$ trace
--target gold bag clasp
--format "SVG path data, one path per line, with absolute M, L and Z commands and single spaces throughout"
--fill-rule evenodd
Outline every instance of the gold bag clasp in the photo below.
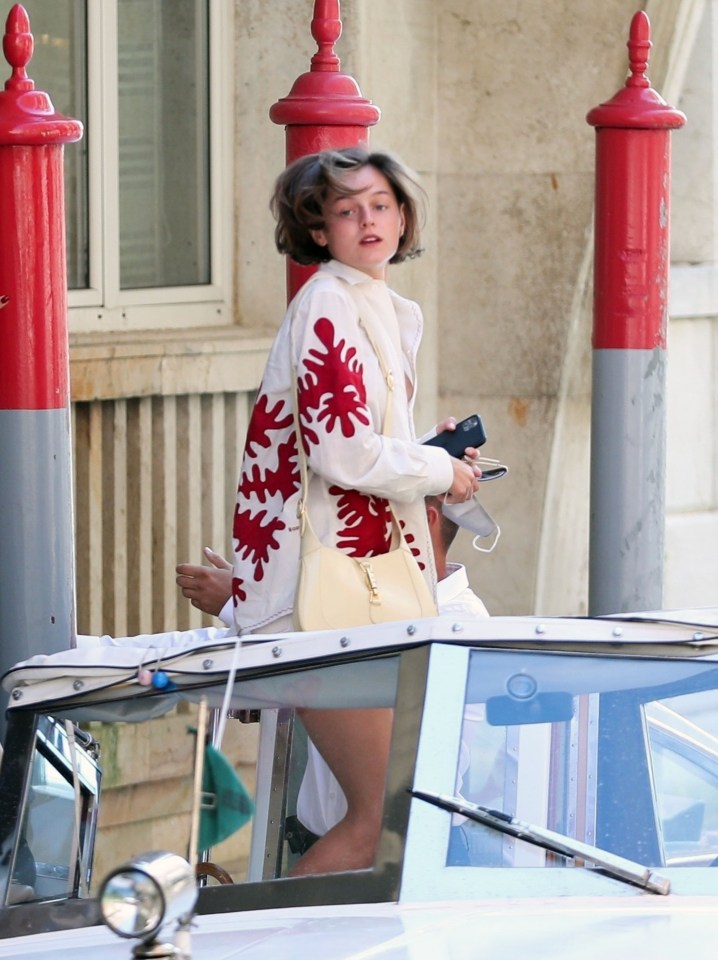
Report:
M 370 595 L 370 603 L 375 604 L 381 604 L 382 600 L 378 587 L 378 583 L 374 574 L 371 562 L 366 560 L 359 560 L 359 564 L 363 571 L 366 579 Z

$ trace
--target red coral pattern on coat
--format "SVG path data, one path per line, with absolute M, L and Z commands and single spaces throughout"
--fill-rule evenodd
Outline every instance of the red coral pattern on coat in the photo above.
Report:
M 238 489 L 239 495 L 234 517 L 233 534 L 237 542 L 236 554 L 252 563 L 254 582 L 263 579 L 271 551 L 279 549 L 279 544 L 276 534 L 285 529 L 285 523 L 277 517 L 263 523 L 268 514 L 266 509 L 253 513 L 251 505 L 253 496 L 262 504 L 277 493 L 285 500 L 300 488 L 300 482 L 292 413 L 281 400 L 270 407 L 268 395 L 260 393 L 254 407 L 247 434 L 243 465 Z M 274 468 L 267 462 L 267 453 L 274 449 L 276 464 Z M 293 431 L 283 442 L 277 443 L 281 436 L 286 434 L 289 428 Z M 235 596 L 244 599 L 236 592 L 242 588 L 238 582 L 235 587 Z
M 388 552 L 391 546 L 391 516 L 387 499 L 370 495 L 366 495 L 354 490 L 346 490 L 333 484 L 329 489 L 330 494 L 337 497 L 338 517 L 345 525 L 337 533 L 337 547 L 354 557 L 376 556 Z
M 353 347 L 346 348 L 346 340 L 335 338 L 335 326 L 327 317 L 321 317 L 315 323 L 313 329 L 324 350 L 310 349 L 304 361 L 306 376 L 298 378 L 299 409 L 302 422 L 302 434 L 306 452 L 320 441 L 315 430 L 306 421 L 324 423 L 327 433 L 332 433 L 338 424 L 344 437 L 351 438 L 356 432 L 355 419 L 364 425 L 370 425 L 371 419 L 366 404 L 366 392 L 363 377 L 363 366 L 356 358 L 357 350 Z
M 273 470 L 268 467 L 264 470 L 257 464 L 248 465 L 242 473 L 238 489 L 240 497 L 248 498 L 253 492 L 263 504 L 269 498 L 279 493 L 285 502 L 300 486 L 300 473 L 297 458 L 296 434 L 293 432 L 289 439 L 277 446 L 277 469 Z

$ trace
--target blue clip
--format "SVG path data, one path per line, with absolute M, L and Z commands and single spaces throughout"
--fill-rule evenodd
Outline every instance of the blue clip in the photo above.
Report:
M 152 680 L 152 687 L 158 690 L 170 690 L 175 689 L 175 685 L 170 680 L 167 674 L 163 670 L 158 670 L 153 673 Z

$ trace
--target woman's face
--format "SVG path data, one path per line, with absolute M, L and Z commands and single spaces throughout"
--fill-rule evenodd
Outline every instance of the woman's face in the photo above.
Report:
M 381 172 L 370 164 L 345 174 L 341 181 L 354 193 L 350 196 L 330 195 L 325 205 L 325 227 L 311 232 L 316 244 L 328 247 L 333 258 L 347 265 L 364 272 L 375 279 L 385 279 L 387 265 L 396 252 L 405 224 L 403 211 L 388 180 Z

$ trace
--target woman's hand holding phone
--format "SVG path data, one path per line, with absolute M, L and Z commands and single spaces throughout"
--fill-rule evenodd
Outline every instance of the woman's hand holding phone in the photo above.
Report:
M 446 498 L 456 502 L 468 501 L 479 488 L 480 469 L 452 456 L 451 461 L 454 474 L 451 486 L 446 494 Z
M 436 425 L 436 436 L 424 442 L 447 450 L 453 458 L 464 461 L 473 471 L 476 478 L 486 481 L 504 476 L 509 469 L 499 461 L 481 456 L 478 448 L 486 442 L 486 435 L 480 415 L 476 414 L 458 422 L 452 416 Z

